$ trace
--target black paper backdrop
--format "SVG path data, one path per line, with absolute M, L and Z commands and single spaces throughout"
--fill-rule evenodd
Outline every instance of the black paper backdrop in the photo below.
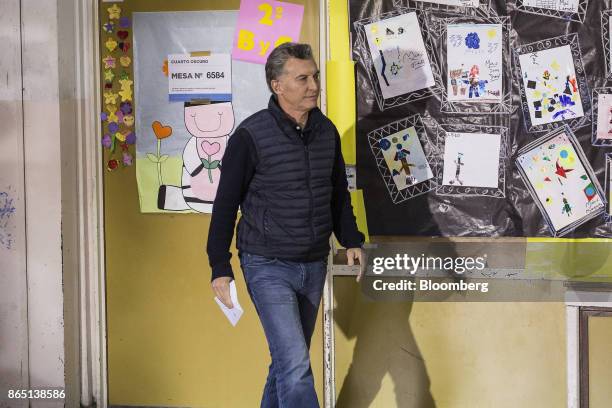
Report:
M 517 67 L 512 64 L 512 103 L 517 109 L 511 114 L 495 114 L 473 115 L 440 113 L 440 95 L 380 111 L 374 97 L 373 89 L 357 50 L 353 48 L 353 58 L 356 62 L 357 128 L 357 186 L 363 189 L 369 233 L 373 235 L 446 236 L 503 236 L 548 237 L 552 234 L 519 175 L 514 160 L 518 149 L 548 132 L 527 134 L 520 105 L 519 84 L 516 77 Z M 393 203 L 377 167 L 366 135 L 373 130 L 392 122 L 416 114 L 431 118 L 439 123 L 469 123 L 509 127 L 510 157 L 506 164 L 506 197 L 502 199 L 478 196 L 438 196 L 434 191 L 397 204 Z M 501 16 L 509 16 L 511 21 L 510 50 L 520 45 L 577 32 L 590 93 L 593 88 L 606 86 L 605 57 L 601 36 L 601 11 L 608 8 L 603 0 L 590 0 L 583 24 L 575 22 L 517 11 L 514 1 L 491 0 L 491 10 Z M 591 124 L 574 131 L 601 185 L 605 186 L 605 154 L 612 152 L 610 147 L 591 147 Z M 353 23 L 367 17 L 373 17 L 395 9 L 392 0 L 376 0 L 364 1 L 350 0 L 349 6 L 352 40 L 355 45 L 356 34 Z M 612 237 L 612 227 L 604 223 L 603 217 L 597 217 L 563 237 Z M 428 3 L 421 3 L 420 9 L 439 17 L 450 17 L 454 15 L 438 10 L 428 10 Z M 504 55 L 504 62 L 512 57 Z M 443 72 L 443 84 L 447 78 Z

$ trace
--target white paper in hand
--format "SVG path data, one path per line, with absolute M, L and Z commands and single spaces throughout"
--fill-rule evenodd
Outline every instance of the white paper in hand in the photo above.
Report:
M 233 326 L 235 326 L 243 314 L 243 310 L 238 302 L 236 285 L 235 284 L 235 280 L 230 281 L 230 294 L 231 300 L 233 304 L 233 308 L 230 309 L 223 304 L 217 296 L 214 299 L 228 319 Z

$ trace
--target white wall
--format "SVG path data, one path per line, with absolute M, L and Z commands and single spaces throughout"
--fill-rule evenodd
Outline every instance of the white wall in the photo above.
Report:
M 0 319 L 0 377 L 5 382 L 4 387 L 30 389 L 56 387 L 64 388 L 64 342 L 62 280 L 60 137 L 58 79 L 57 4 L 53 1 L 25 0 L 0 0 L 0 37 L 9 41 L 1 41 L 0 78 L 0 117 L 3 129 L 0 139 L 0 190 L 12 188 L 16 211 L 8 226 L 15 233 L 12 249 L 0 249 L 0 304 L 3 310 Z M 32 401 L 31 407 L 41 406 L 42 402 Z M 47 406 L 64 406 L 58 402 Z M 12 401 L 9 406 L 14 407 L 19 405 Z
M 27 386 L 28 376 L 28 367 L 26 265 L 24 168 L 21 86 L 21 71 L 20 58 L 21 54 L 19 8 L 19 2 L 11 0 L 0 0 L 0 42 L 0 121 L 2 128 L 2 133 L 0 137 L 0 407 L 13 407 L 28 406 L 24 403 L 7 402 L 5 398 L 9 389 Z

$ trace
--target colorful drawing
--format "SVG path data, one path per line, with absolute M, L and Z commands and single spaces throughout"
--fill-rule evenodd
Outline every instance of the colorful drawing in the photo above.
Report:
M 444 158 L 442 180 L 442 185 L 497 188 L 499 184 L 499 168 L 501 144 L 501 134 L 447 132 L 444 143 Z
M 593 144 L 597 144 L 599 142 L 612 140 L 612 94 L 600 93 L 597 95 L 596 122 L 593 123 L 596 127 L 593 133 L 594 137 Z
M 417 134 L 415 127 L 410 127 L 406 129 L 382 138 L 378 143 L 385 159 L 386 164 L 399 191 L 408 187 L 425 181 L 434 177 Z
M 364 27 L 371 56 L 383 96 L 385 99 L 394 97 L 433 86 L 435 83 L 432 70 L 421 32 L 416 13 L 411 12 L 367 24 Z
M 555 236 L 567 233 L 604 210 L 604 202 L 603 195 L 594 174 L 581 149 L 570 130 L 565 126 L 535 141 L 520 151 L 517 161 L 521 174 L 533 198 L 538 205 Z
M 479 102 L 499 102 L 502 98 L 502 24 L 448 24 L 447 29 L 447 100 L 452 101 Z
M 429 3 L 433 3 L 443 5 L 455 6 L 468 7 L 478 7 L 479 5 L 479 1 L 481 0 L 416 0 L 422 2 Z
M 170 157 L 166 154 L 161 155 L 161 146 L 162 140 L 171 136 L 173 131 L 172 126 L 166 126 L 162 125 L 159 121 L 154 121 L 151 126 L 153 130 L 155 136 L 157 140 L 157 150 L 156 154 L 148 152 L 145 156 L 152 162 L 156 164 L 157 170 L 158 180 L 160 187 L 163 185 L 162 164 Z
M 177 211 L 192 209 L 200 212 L 211 212 L 220 177 L 221 161 L 227 145 L 228 138 L 234 126 L 234 115 L 231 102 L 211 103 L 202 104 L 185 102 L 184 107 L 185 126 L 191 136 L 188 140 L 183 152 L 182 181 L 182 186 L 161 185 L 158 194 L 158 208 L 162 210 Z
M 578 12 L 579 0 L 521 0 L 524 6 L 554 10 L 564 12 L 570 12 L 574 13 Z
M 584 113 L 582 101 L 578 86 L 570 44 L 558 47 L 519 55 L 520 67 L 531 123 L 534 126 L 582 117 Z
M 608 201 L 607 204 L 606 214 L 607 222 L 612 222 L 612 154 L 608 153 L 606 157 L 605 171 L 606 177 L 605 181 L 606 195 Z

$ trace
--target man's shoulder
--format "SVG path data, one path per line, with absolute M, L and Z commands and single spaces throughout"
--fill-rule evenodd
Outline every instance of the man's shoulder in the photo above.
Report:
M 267 108 L 266 109 L 262 109 L 256 112 L 249 116 L 245 119 L 239 124 L 238 129 L 241 128 L 248 130 L 254 126 L 267 120 L 273 117 Z
M 323 131 L 324 130 L 336 131 L 336 128 L 333 122 L 318 108 L 315 109 L 313 113 L 315 114 L 316 120 Z

